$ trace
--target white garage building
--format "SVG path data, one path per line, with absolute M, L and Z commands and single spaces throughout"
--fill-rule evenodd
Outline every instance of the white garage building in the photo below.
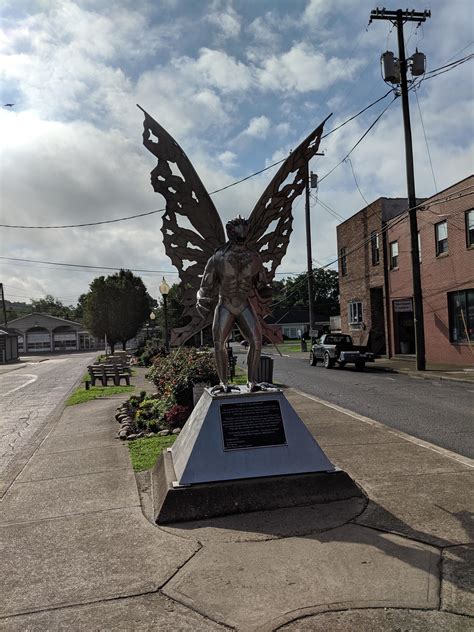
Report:
M 84 329 L 83 324 L 41 313 L 32 313 L 9 322 L 9 325 L 22 334 L 18 336 L 18 351 L 23 354 L 53 352 L 64 352 L 104 348 L 104 342 L 97 339 Z

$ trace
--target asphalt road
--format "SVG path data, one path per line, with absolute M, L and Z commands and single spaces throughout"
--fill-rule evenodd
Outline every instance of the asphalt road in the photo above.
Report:
M 429 442 L 470 458 L 474 458 L 474 384 L 443 380 L 416 378 L 405 375 L 374 370 L 357 371 L 349 366 L 343 369 L 324 369 L 320 363 L 317 367 L 310 366 L 307 360 L 286 357 L 272 356 L 274 360 L 274 381 L 303 391 Z M 244 356 L 240 356 L 240 364 Z
M 73 354 L 69 355 L 57 355 L 46 358 L 34 358 L 20 367 L 14 365 L 3 367 L 0 376 L 0 479 L 15 459 L 31 442 L 34 436 L 44 427 L 50 416 L 63 401 L 77 381 L 81 378 L 87 366 L 94 359 L 95 354 Z

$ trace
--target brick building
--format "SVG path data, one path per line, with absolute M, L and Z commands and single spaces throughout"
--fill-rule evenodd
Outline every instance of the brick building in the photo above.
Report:
M 339 261 L 339 286 L 341 313 L 341 330 L 351 334 L 356 344 L 368 345 L 375 354 L 387 354 L 384 298 L 386 293 L 386 276 L 384 272 L 386 265 L 385 241 L 382 227 L 389 221 L 403 213 L 407 207 L 407 198 L 390 199 L 382 197 L 360 211 L 337 227 L 337 234 Z
M 417 213 L 419 237 L 420 262 L 423 301 L 426 354 L 427 361 L 448 363 L 465 366 L 474 365 L 474 176 L 470 176 L 425 201 L 422 208 Z M 394 353 L 415 352 L 414 342 L 410 235 L 408 217 L 404 217 L 402 222 L 387 229 L 387 237 L 389 257 L 388 276 L 388 287 L 391 304 L 392 325 L 390 329 L 390 346 Z M 398 251 L 396 262 L 389 258 L 394 248 Z
M 390 356 L 415 353 L 412 289 L 410 232 L 406 200 L 381 198 L 361 211 L 339 226 L 337 230 L 338 238 L 342 330 L 352 333 L 359 344 L 368 344 L 374 352 Z M 470 176 L 423 202 L 417 213 L 424 313 L 426 356 L 428 362 L 444 362 L 463 366 L 474 365 L 474 206 L 472 195 L 474 191 L 474 176 Z

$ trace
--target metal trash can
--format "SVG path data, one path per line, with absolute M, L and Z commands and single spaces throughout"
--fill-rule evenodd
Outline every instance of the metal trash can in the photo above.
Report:
M 259 367 L 257 375 L 257 382 L 264 382 L 272 384 L 273 382 L 273 367 L 274 361 L 272 357 L 267 355 L 261 355 L 260 360 Z

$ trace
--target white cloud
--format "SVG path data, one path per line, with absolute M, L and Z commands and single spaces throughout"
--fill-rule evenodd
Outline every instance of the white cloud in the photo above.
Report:
M 227 150 L 218 155 L 218 159 L 225 168 L 231 168 L 235 166 L 237 159 L 237 154 L 231 151 Z
M 187 81 L 186 73 L 175 72 L 174 68 L 157 68 L 143 73 L 136 84 L 135 95 L 138 102 L 142 106 L 179 140 L 194 129 L 200 134 L 205 132 L 210 126 L 224 126 L 228 120 L 224 104 L 218 94 L 212 90 L 196 83 Z
M 245 130 L 240 134 L 243 136 L 248 136 L 256 138 L 265 138 L 267 135 L 270 128 L 270 120 L 264 115 L 252 118 L 249 123 Z
M 195 83 L 205 83 L 225 93 L 246 91 L 252 85 L 253 81 L 252 73 L 249 67 L 224 52 L 207 48 L 201 48 L 197 59 L 185 58 L 176 59 L 173 63 L 177 70 L 183 73 L 190 82 Z
M 266 59 L 258 73 L 259 82 L 262 89 L 287 91 L 304 92 L 315 90 L 323 90 L 340 80 L 351 80 L 354 76 L 354 72 L 362 65 L 361 61 L 354 59 L 326 58 L 324 54 L 318 52 L 309 45 L 304 43 L 298 43 L 286 52 L 278 56 L 272 56 Z
M 326 19 L 331 13 L 335 14 L 351 7 L 351 0 L 332 0 L 329 2 L 326 0 L 309 0 L 309 1 L 304 11 L 303 16 L 304 21 L 312 27 L 322 26 Z
M 241 19 L 229 2 L 224 8 L 222 8 L 222 3 L 218 0 L 213 3 L 211 11 L 207 16 L 207 21 L 216 27 L 217 26 L 219 38 L 223 39 L 234 38 L 238 37 L 241 29 Z
M 308 21 L 312 23 L 316 23 L 323 18 L 330 12 L 331 8 L 331 4 L 325 0 L 309 0 L 309 2 L 305 9 L 303 16 L 305 21 Z

